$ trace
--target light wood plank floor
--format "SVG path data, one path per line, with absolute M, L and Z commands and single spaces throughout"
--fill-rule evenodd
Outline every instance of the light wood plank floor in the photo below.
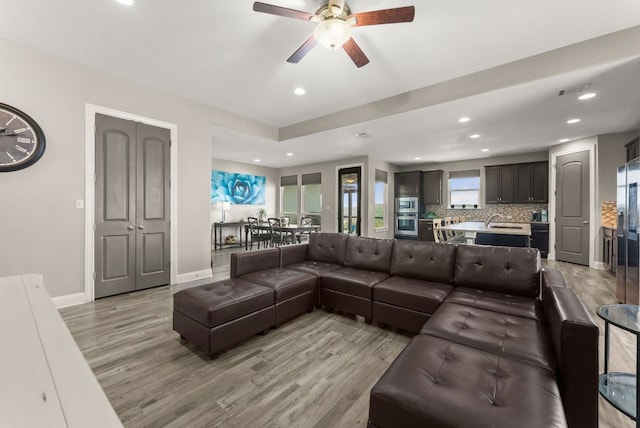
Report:
M 176 291 L 210 281 L 206 280 L 177 286 L 170 286 L 102 299 L 92 303 L 61 309 L 62 316 L 123 423 L 127 427 L 365 427 L 368 415 L 369 390 L 410 340 L 409 335 L 364 324 L 362 319 L 321 310 L 301 316 L 264 336 L 258 336 L 213 360 L 190 345 L 180 344 L 178 333 L 172 332 L 172 296 Z M 603 332 L 603 323 L 595 314 L 595 309 L 602 304 L 615 302 L 613 277 L 605 272 L 565 263 L 548 262 L 562 270 L 567 279 L 583 300 Z M 632 335 L 612 329 L 611 367 L 618 371 L 632 371 L 635 367 L 635 341 Z M 600 410 L 600 427 L 605 428 L 633 427 L 633 423 L 601 399 Z M 228 278 L 231 249 L 214 253 L 214 280 Z

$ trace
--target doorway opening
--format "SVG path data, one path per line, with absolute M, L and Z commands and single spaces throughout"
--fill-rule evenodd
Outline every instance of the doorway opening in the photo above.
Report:
M 361 166 L 338 169 L 338 233 L 347 233 L 359 236 L 361 235 Z

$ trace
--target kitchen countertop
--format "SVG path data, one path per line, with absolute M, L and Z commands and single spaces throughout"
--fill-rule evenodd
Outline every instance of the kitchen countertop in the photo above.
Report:
M 531 236 L 531 228 L 529 223 L 508 222 L 492 222 L 489 227 L 485 226 L 483 221 L 469 221 L 441 227 L 444 230 L 448 230 L 464 232 L 487 233 L 501 234 L 518 235 L 522 235 Z

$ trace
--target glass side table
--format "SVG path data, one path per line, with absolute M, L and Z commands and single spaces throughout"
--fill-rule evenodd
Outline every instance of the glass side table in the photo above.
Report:
M 636 375 L 640 370 L 640 355 L 637 341 L 640 336 L 640 306 L 623 304 L 607 305 L 598 308 L 597 313 L 605 322 L 605 336 L 604 373 L 599 376 L 599 392 L 609 403 L 629 417 L 636 421 L 636 427 L 640 427 L 637 417 L 640 412 L 640 404 L 638 400 L 637 379 Z M 609 372 L 609 356 L 610 324 L 620 328 L 636 335 L 636 374 L 614 372 Z

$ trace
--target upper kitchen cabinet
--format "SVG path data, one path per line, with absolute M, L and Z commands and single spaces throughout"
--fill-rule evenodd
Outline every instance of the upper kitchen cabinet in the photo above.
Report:
M 395 178 L 395 197 L 420 197 L 421 187 L 421 171 L 412 171 L 410 172 L 403 172 L 395 173 L 394 180 Z
M 515 165 L 503 165 L 499 166 L 485 166 L 485 204 L 494 204 L 515 203 L 515 188 L 514 184 L 515 170 Z
M 548 162 L 540 162 L 519 164 L 515 165 L 516 169 L 516 203 L 548 203 Z
M 432 204 L 439 205 L 443 203 L 442 199 L 443 181 L 443 170 L 436 170 L 434 171 L 426 171 L 422 173 L 422 179 L 423 183 L 422 190 L 422 202 L 425 204 Z
M 635 138 L 625 145 L 626 149 L 627 157 L 626 155 L 627 161 L 629 161 L 638 157 L 639 157 L 640 153 L 640 137 Z

